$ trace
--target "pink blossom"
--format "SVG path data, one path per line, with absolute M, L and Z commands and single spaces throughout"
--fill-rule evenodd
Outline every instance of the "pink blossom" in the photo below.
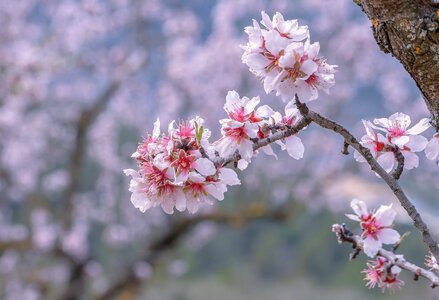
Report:
M 381 134 L 375 132 L 376 127 L 369 121 L 363 120 L 363 124 L 366 130 L 366 135 L 363 136 L 360 142 L 361 144 L 370 150 L 372 155 L 386 172 L 391 172 L 397 165 L 397 161 L 394 152 L 394 147 L 398 147 L 404 157 L 404 168 L 409 170 L 418 167 L 419 163 L 419 157 L 414 153 L 422 151 L 425 148 L 426 140 L 423 136 L 411 136 L 408 140 L 406 144 L 402 146 L 398 146 L 391 143 L 390 139 L 385 137 Z M 354 154 L 355 159 L 359 162 L 367 162 L 357 151 Z
M 279 66 L 283 69 L 271 80 L 271 89 L 276 90 L 276 94 L 281 96 L 284 101 L 293 100 L 296 93 L 301 101 L 306 102 L 317 99 L 319 88 L 329 94 L 329 88 L 335 84 L 334 75 L 336 66 L 328 65 L 325 60 L 318 57 L 320 47 L 319 43 L 310 44 L 307 40 L 305 43 L 292 43 L 285 49 L 285 53 L 279 60 Z
M 272 20 L 270 20 L 269 16 L 263 11 L 261 12 L 262 18 L 261 24 L 265 26 L 269 30 L 273 30 L 278 32 L 280 36 L 289 39 L 293 41 L 302 41 L 309 37 L 309 31 L 307 26 L 299 26 L 297 20 L 289 20 L 285 21 L 283 15 L 277 11 Z
M 378 256 L 375 261 L 369 261 L 366 266 L 369 267 L 361 272 L 365 274 L 366 286 L 369 288 L 373 288 L 378 285 L 382 289 L 383 293 L 388 288 L 391 292 L 402 287 L 404 284 L 404 282 L 398 278 L 398 276 L 401 270 L 398 266 L 394 265 L 387 259 L 383 257 Z M 403 256 L 398 256 L 401 258 Z
M 285 107 L 285 115 L 283 116 L 278 112 L 273 111 L 269 106 L 265 105 L 257 109 L 257 115 L 269 120 L 266 121 L 269 125 L 281 127 L 289 127 L 293 126 L 297 124 L 301 117 L 300 113 L 296 107 L 294 101 L 290 101 Z M 282 140 L 276 142 L 276 144 L 280 145 L 282 150 L 286 150 L 289 155 L 295 159 L 301 159 L 304 154 L 304 146 L 297 134 L 286 137 Z M 271 148 L 268 144 L 268 146 L 264 147 L 267 154 L 273 155 Z
M 427 141 L 425 137 L 418 135 L 430 127 L 429 120 L 428 118 L 421 119 L 418 123 L 411 128 L 407 128 L 410 126 L 411 122 L 410 116 L 399 112 L 392 115 L 388 118 L 383 118 L 375 119 L 373 123 L 377 125 L 376 128 L 385 132 L 386 132 L 386 136 L 389 142 L 396 145 L 401 148 L 405 145 L 410 141 L 412 141 L 412 146 L 416 145 L 418 149 L 422 148 L 421 151 L 426 147 Z
M 372 155 L 378 162 L 383 168 L 387 172 L 392 171 L 395 165 L 395 158 L 394 154 L 391 150 L 391 145 L 383 135 L 375 132 L 373 124 L 369 121 L 364 120 L 362 121 L 366 131 L 366 135 L 363 136 L 360 142 L 363 146 L 369 149 Z M 362 155 L 356 151 L 354 153 L 354 158 L 359 162 L 367 162 Z
M 350 214 L 346 215 L 351 219 L 359 222 L 362 229 L 361 237 L 363 241 L 363 249 L 366 255 L 373 258 L 381 248 L 383 244 L 393 244 L 399 241 L 400 237 L 399 233 L 396 230 L 392 229 L 394 219 L 396 215 L 396 211 L 392 208 L 392 204 L 387 206 L 381 205 L 379 209 L 375 212 L 369 212 L 365 203 L 362 201 L 355 199 L 351 201 L 351 206 L 355 213 L 355 215 Z
M 285 21 L 282 15 L 278 13 L 274 16 L 272 21 L 263 11 L 261 24 L 266 28 L 261 28 L 257 22 L 253 20 L 253 27 L 246 27 L 245 31 L 249 37 L 249 42 L 243 47 L 244 51 L 242 58 L 243 63 L 247 65 L 252 73 L 264 80 L 264 88 L 267 94 L 274 90 L 281 96 L 284 101 L 292 100 L 296 93 L 303 102 L 305 102 L 317 99 L 319 89 L 328 93 L 330 88 L 335 84 L 334 75 L 336 66 L 327 64 L 325 60 L 319 57 L 318 54 L 320 48 L 319 43 L 310 44 L 308 28 L 304 26 L 299 26 L 297 20 L 293 20 Z
M 258 97 L 250 99 L 246 97 L 241 98 L 236 91 L 229 91 L 226 98 L 226 103 L 224 107 L 225 111 L 228 113 L 229 119 L 219 120 L 222 125 L 221 131 L 223 136 L 215 144 L 215 148 L 221 157 L 226 158 L 232 156 L 237 150 L 243 160 L 241 169 L 244 169 L 247 165 L 245 162 L 249 162 L 253 155 L 253 145 L 252 138 L 256 138 L 259 130 L 258 123 L 262 121 L 255 113 L 254 109 L 260 101 Z

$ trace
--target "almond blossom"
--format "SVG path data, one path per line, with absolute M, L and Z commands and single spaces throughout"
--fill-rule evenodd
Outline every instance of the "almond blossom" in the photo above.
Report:
M 412 141 L 412 145 L 418 145 L 418 148 L 425 148 L 428 140 L 424 137 L 418 135 L 430 127 L 429 120 L 428 118 L 423 118 L 416 124 L 412 128 L 407 128 L 410 126 L 411 122 L 410 116 L 403 113 L 397 112 L 388 118 L 384 118 L 374 119 L 374 123 L 377 129 L 384 131 L 389 142 L 401 148 L 405 145 L 410 141 Z
M 365 147 L 369 149 L 372 155 L 383 168 L 387 172 L 392 171 L 395 165 L 395 158 L 394 154 L 391 149 L 391 145 L 383 135 L 375 132 L 373 124 L 369 121 L 364 120 L 362 121 L 366 131 L 366 135 L 361 138 L 360 143 Z M 365 158 L 356 151 L 354 153 L 354 158 L 359 162 L 366 162 Z
M 328 93 L 330 88 L 335 84 L 334 75 L 336 66 L 327 64 L 323 58 L 317 56 L 320 48 L 319 43 L 310 44 L 308 28 L 304 26 L 299 26 L 297 20 L 293 20 L 285 21 L 283 17 L 280 13 L 276 13 L 272 21 L 263 11 L 261 24 L 266 28 L 261 28 L 255 20 L 253 22 L 253 27 L 246 27 L 245 30 L 249 38 L 247 45 L 243 46 L 244 52 L 242 56 L 243 63 L 247 65 L 252 73 L 264 81 L 264 88 L 267 94 L 275 89 L 277 95 L 280 95 L 284 101 L 292 100 L 297 93 L 302 102 L 308 102 L 317 98 L 319 89 Z
M 209 143 L 210 131 L 203 128 L 203 120 L 198 117 L 189 121 L 181 122 L 175 127 L 174 120 L 168 127 L 168 134 L 160 133 L 160 123 L 158 119 L 154 126 L 153 134 L 148 136 L 133 155 L 137 161 L 139 170 L 128 169 L 124 170 L 125 174 L 132 177 L 129 189 L 132 193 L 131 201 L 135 207 L 144 212 L 150 208 L 160 205 L 166 213 L 172 214 L 175 208 L 179 211 L 187 210 L 191 213 L 195 213 L 201 204 L 213 204 L 212 199 L 223 200 L 227 185 L 241 184 L 234 171 L 217 166 L 209 159 L 209 152 L 212 156 L 212 148 Z
M 391 139 L 385 137 L 380 133 L 375 132 L 376 127 L 369 121 L 363 120 L 363 124 L 367 134 L 363 136 L 360 142 L 362 145 L 370 150 L 372 155 L 386 172 L 390 172 L 396 167 L 398 163 L 394 153 L 395 147 L 398 147 L 404 157 L 404 168 L 409 170 L 418 167 L 419 163 L 419 158 L 415 153 L 425 150 L 426 140 L 423 136 L 410 136 L 404 146 L 399 146 L 392 144 Z M 354 154 L 354 158 L 359 162 L 367 162 L 357 151 Z
M 284 101 L 293 100 L 296 94 L 303 102 L 311 101 L 317 99 L 319 89 L 329 94 L 329 89 L 335 84 L 334 75 L 336 66 L 328 65 L 324 59 L 318 57 L 320 47 L 319 43 L 310 44 L 308 40 L 304 43 L 292 43 L 285 49 L 285 53 L 279 60 L 279 66 L 281 70 L 277 76 L 271 80 L 271 90 L 266 91 L 276 90 L 276 94 L 281 96 Z
M 392 208 L 392 204 L 387 206 L 381 205 L 379 209 L 375 212 L 370 212 L 364 202 L 357 199 L 351 201 L 351 206 L 355 213 L 355 215 L 351 214 L 347 214 L 347 217 L 351 219 L 359 222 L 362 229 L 361 237 L 363 241 L 363 247 L 364 253 L 370 257 L 374 257 L 381 248 L 383 244 L 393 244 L 399 241 L 400 237 L 399 233 L 396 230 L 392 229 L 394 219 L 396 215 L 396 211 Z
M 373 288 L 376 286 L 382 288 L 383 292 L 388 288 L 391 292 L 402 287 L 405 283 L 397 277 L 401 271 L 401 268 L 390 263 L 386 257 L 378 256 L 375 261 L 370 261 L 366 264 L 368 268 L 362 271 L 365 275 L 364 281 L 367 281 L 366 286 L 369 288 Z M 402 258 L 399 254 L 398 256 Z
M 434 160 L 439 158 L 439 133 L 435 134 L 431 140 L 430 140 L 425 148 L 425 153 L 427 158 L 431 160 Z
M 268 120 L 268 124 L 272 126 L 276 126 L 281 128 L 295 126 L 302 116 L 296 107 L 294 101 L 290 101 L 285 107 L 285 115 L 283 116 L 278 112 L 276 112 L 267 105 L 262 106 L 257 110 L 257 114 L 262 117 Z M 287 150 L 287 153 L 293 158 L 298 160 L 302 158 L 304 154 L 304 146 L 297 134 L 286 137 L 282 140 L 276 141 L 276 144 L 280 145 L 282 150 Z M 265 149 L 265 153 L 273 155 L 272 150 L 267 152 Z M 271 149 L 270 145 L 268 145 L 263 148 L 270 147 L 269 149 Z
M 259 104 L 260 100 L 258 96 L 251 99 L 244 97 L 241 98 L 236 91 L 229 91 L 226 98 L 226 104 L 224 105 L 224 109 L 228 114 L 229 118 L 220 120 L 222 126 L 221 130 L 223 135 L 215 144 L 215 148 L 218 152 L 219 156 L 223 158 L 227 158 L 231 156 L 237 151 L 242 159 L 239 165 L 240 169 L 244 169 L 250 161 L 253 155 L 253 145 L 252 138 L 256 138 L 259 130 L 258 123 L 263 120 L 255 114 L 255 107 Z

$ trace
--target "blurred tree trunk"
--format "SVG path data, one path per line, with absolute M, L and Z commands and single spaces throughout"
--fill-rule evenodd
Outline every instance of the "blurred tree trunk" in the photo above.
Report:
M 439 0 L 354 0 L 355 3 L 359 5 L 371 21 L 374 36 L 382 51 L 389 53 L 400 61 L 407 71 L 415 81 L 423 95 L 428 108 L 432 115 L 432 122 L 438 132 L 439 130 Z

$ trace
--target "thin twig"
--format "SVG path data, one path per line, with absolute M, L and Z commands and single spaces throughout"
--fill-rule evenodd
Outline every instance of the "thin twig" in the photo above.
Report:
M 381 256 L 386 258 L 390 263 L 399 267 L 414 274 L 415 275 L 415 279 L 421 277 L 425 278 L 431 282 L 431 287 L 439 286 L 439 277 L 433 272 L 425 269 L 405 260 L 401 255 L 398 255 L 393 252 L 384 249 L 380 249 L 376 256 Z M 355 249 L 359 253 L 363 248 L 363 242 L 360 237 L 356 235 L 352 235 L 347 229 L 344 224 L 340 225 L 336 224 L 333 226 L 333 230 L 336 234 L 339 243 L 345 243 L 343 242 L 351 243 Z
M 394 147 L 392 150 L 394 154 L 397 161 L 397 166 L 393 172 L 392 171 L 391 175 L 395 180 L 399 180 L 404 168 L 404 165 L 405 159 L 403 155 L 398 147 Z

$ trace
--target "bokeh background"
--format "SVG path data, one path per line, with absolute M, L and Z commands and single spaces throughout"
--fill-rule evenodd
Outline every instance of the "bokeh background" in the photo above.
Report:
M 0 2 L 0 299 L 149 299 L 153 300 L 252 299 L 439 299 L 438 291 L 431 290 L 424 280 L 414 284 L 410 274 L 402 274 L 406 286 L 401 293 L 390 295 L 365 288 L 361 272 L 367 260 L 362 256 L 352 262 L 348 261 L 349 245 L 338 245 L 330 229 L 334 222 L 345 222 L 350 200 L 355 197 L 367 201 L 370 207 L 393 202 L 399 212 L 397 229 L 412 232 L 400 249 L 408 259 L 421 265 L 426 250 L 405 214 L 387 188 L 368 168 L 341 154 L 343 140 L 312 125 L 301 134 L 306 150 L 304 159 L 296 161 L 279 152 L 279 160 L 260 154 L 246 171 L 238 172 L 243 184 L 230 189 L 225 200 L 205 209 L 195 216 L 182 213 L 167 216 L 158 208 L 142 214 L 131 205 L 127 179 L 121 170 L 135 167 L 135 161 L 130 158 L 138 143 L 151 130 L 156 117 L 163 123 L 201 115 L 215 138 L 219 136 L 219 119 L 225 116 L 222 108 L 228 90 L 235 89 L 242 95 L 262 97 L 262 102 L 280 110 L 284 107 L 279 98 L 264 93 L 261 83 L 242 65 L 240 44 L 247 43 L 243 28 L 251 24 L 252 17 L 259 20 L 261 9 L 270 14 L 278 11 L 309 26 L 312 41 L 321 42 L 321 52 L 331 64 L 339 65 L 336 87 L 310 106 L 349 127 L 359 138 L 364 134 L 360 120 L 387 116 L 397 111 L 410 114 L 414 122 L 429 115 L 415 85 L 395 59 L 380 52 L 373 38 L 369 21 L 351 0 L 208 0 L 22 0 Z M 420 168 L 403 174 L 402 184 L 425 218 L 435 235 L 439 236 L 438 201 L 439 175 L 437 163 L 425 160 L 421 153 Z

